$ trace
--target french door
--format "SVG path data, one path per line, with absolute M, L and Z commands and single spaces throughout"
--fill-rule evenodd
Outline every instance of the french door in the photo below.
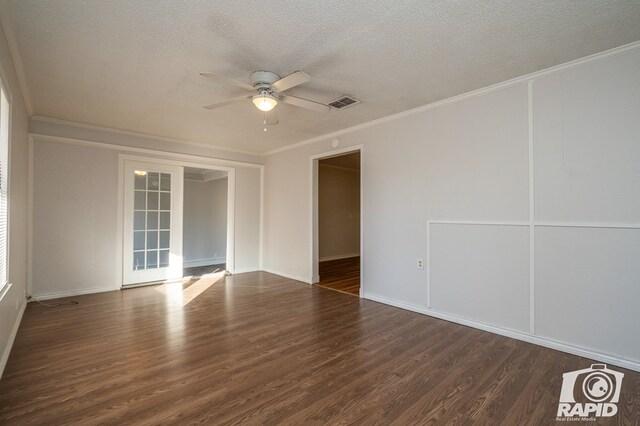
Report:
M 124 198 L 123 285 L 128 285 L 182 278 L 183 259 L 182 236 L 183 196 L 183 167 L 127 160 L 124 164 Z

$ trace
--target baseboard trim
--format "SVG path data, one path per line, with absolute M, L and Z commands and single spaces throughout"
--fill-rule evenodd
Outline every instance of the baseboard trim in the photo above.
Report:
M 236 269 L 230 273 L 234 274 L 232 275 L 239 274 L 240 274 L 252 272 L 257 272 L 260 270 L 257 268 L 239 268 L 241 269 Z
M 456 323 L 500 335 L 516 339 L 563 352 L 607 363 L 613 365 L 635 371 L 640 372 L 640 362 L 637 362 L 601 353 L 593 350 L 570 344 L 539 336 L 533 335 L 515 330 L 486 324 L 436 310 L 422 307 L 399 301 L 365 291 L 362 298 L 381 303 Z
M 312 284 L 309 279 L 308 277 L 303 277 L 289 274 L 267 268 L 263 268 L 262 271 L 265 272 L 277 275 L 307 284 Z
M 78 289 L 59 292 L 36 294 L 32 295 L 33 299 L 42 300 L 46 300 L 82 295 L 91 294 L 111 291 L 115 291 L 120 290 L 120 288 L 108 287 L 97 287 L 99 288 Z
M 226 257 L 222 257 L 218 258 L 213 258 L 193 260 L 183 262 L 183 267 L 187 268 L 188 267 L 195 267 L 213 265 L 222 264 L 226 264 Z
M 27 304 L 25 300 L 19 310 L 17 317 L 15 321 L 8 339 L 7 344 L 0 360 L 0 380 L 3 374 L 16 336 Z
M 360 253 L 355 252 L 357 253 L 351 253 L 339 255 L 329 256 L 323 257 L 319 259 L 319 262 L 334 260 L 338 260 L 352 258 L 361 256 L 360 255 Z

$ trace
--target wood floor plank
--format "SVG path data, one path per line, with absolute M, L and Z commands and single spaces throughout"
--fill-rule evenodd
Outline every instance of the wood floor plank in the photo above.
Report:
M 320 280 L 317 286 L 349 294 L 360 295 L 360 256 L 342 259 L 332 260 L 319 262 L 319 274 Z
M 265 273 L 250 273 L 233 276 L 205 275 L 188 283 L 139 288 L 63 299 L 56 302 L 76 300 L 79 304 L 49 307 L 29 303 L 0 385 L 0 424 L 78 424 L 294 424 L 549 424 L 554 422 L 563 372 L 588 367 L 592 361 L 541 347 Z M 618 416 L 600 423 L 633 424 L 640 422 L 640 373 L 614 368 L 625 373 Z

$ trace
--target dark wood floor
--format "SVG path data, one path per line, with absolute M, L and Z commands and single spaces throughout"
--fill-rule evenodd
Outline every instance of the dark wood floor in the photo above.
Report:
M 265 273 L 251 273 L 225 277 L 221 274 L 194 281 L 183 290 L 181 283 L 75 297 L 79 304 L 48 307 L 32 303 L 27 308 L 0 386 L 0 423 L 7 424 L 205 424 L 436 424 L 549 424 L 554 423 L 563 372 L 590 366 L 589 360 Z M 615 368 L 625 373 L 618 414 L 613 423 L 635 425 L 640 421 L 640 373 Z
M 360 257 L 353 257 L 349 258 L 319 262 L 319 270 L 320 282 L 315 285 L 355 295 L 360 295 Z

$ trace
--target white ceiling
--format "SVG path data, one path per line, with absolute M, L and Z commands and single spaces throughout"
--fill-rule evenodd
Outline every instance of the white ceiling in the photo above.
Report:
M 640 0 L 528 0 L 512 1 L 340 0 L 257 1 L 239 0 L 205 1 L 191 0 L 3 0 L 8 23 L 24 67 L 24 74 L 34 114 L 260 153 L 476 89 L 640 39 Z M 240 90 L 197 75 L 202 71 L 212 71 L 247 83 L 251 70 L 269 69 L 283 76 L 299 68 L 313 76 L 310 82 L 288 93 L 326 103 L 343 94 L 350 94 L 363 101 L 357 106 L 324 115 L 287 105 L 279 107 L 280 124 L 263 133 L 262 116 L 249 102 L 210 111 L 201 106 L 244 94 Z

